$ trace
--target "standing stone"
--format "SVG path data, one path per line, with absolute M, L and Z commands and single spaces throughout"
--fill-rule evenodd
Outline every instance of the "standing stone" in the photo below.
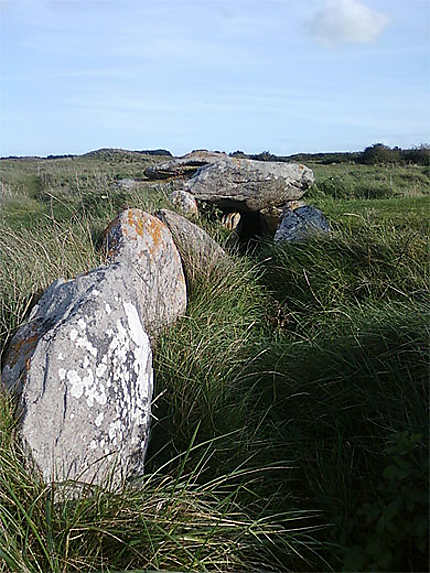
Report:
M 186 303 L 186 287 L 180 257 L 169 229 L 157 218 L 138 209 L 127 209 L 111 222 L 104 233 L 104 246 L 110 263 L 118 263 L 124 267 L 128 290 L 133 291 L 145 329 L 153 339 L 161 329 L 175 321 L 177 317 L 185 313 Z
M 57 280 L 48 288 L 32 311 L 28 321 L 13 338 L 5 358 L 1 381 L 17 395 L 21 413 L 19 432 L 26 451 L 45 481 L 70 479 L 88 483 L 104 484 L 108 471 L 114 484 L 142 472 L 148 439 L 153 385 L 152 356 L 148 327 L 153 335 L 185 310 L 185 283 L 179 256 L 169 231 L 159 220 L 139 210 L 131 209 L 121 214 L 109 227 L 105 237 L 111 263 L 69 281 Z
M 211 272 L 216 265 L 226 258 L 226 253 L 203 229 L 174 212 L 166 209 L 162 209 L 156 214 L 160 219 L 169 229 L 182 258 L 184 269 L 188 279 L 192 279 L 197 275 L 203 275 Z
M 22 415 L 20 434 L 25 448 L 45 481 L 71 479 L 91 483 L 103 483 L 110 468 L 114 471 L 114 480 L 117 484 L 130 475 L 142 472 L 148 437 L 153 384 L 152 357 L 149 338 L 144 329 L 135 302 L 128 296 L 126 281 L 117 267 L 97 270 L 69 282 L 58 280 L 49 287 L 33 311 L 26 329 L 37 333 L 37 341 L 31 350 L 24 332 L 18 331 L 7 359 L 2 378 L 7 387 L 21 393 L 19 402 Z
M 303 165 L 294 163 L 272 162 L 266 162 L 244 159 L 228 158 L 200 168 L 194 176 L 185 183 L 185 190 L 190 192 L 198 200 L 206 201 L 226 210 L 244 212 L 255 212 L 270 207 L 284 206 L 288 201 L 299 199 L 313 182 L 313 172 Z
M 285 209 L 283 215 L 280 225 L 275 234 L 274 239 L 275 242 L 288 241 L 292 242 L 305 240 L 311 236 L 320 233 L 326 233 L 330 232 L 330 227 L 328 222 L 320 210 L 312 206 L 303 206 L 292 210 L 288 208 Z

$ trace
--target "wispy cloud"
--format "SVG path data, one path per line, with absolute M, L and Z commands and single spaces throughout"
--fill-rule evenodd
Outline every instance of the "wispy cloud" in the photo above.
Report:
M 314 37 L 320 42 L 331 45 L 345 43 L 370 43 L 377 39 L 382 33 L 389 22 L 389 17 L 385 14 L 370 8 L 358 0 L 326 0 L 325 4 L 313 17 L 308 23 L 309 30 Z

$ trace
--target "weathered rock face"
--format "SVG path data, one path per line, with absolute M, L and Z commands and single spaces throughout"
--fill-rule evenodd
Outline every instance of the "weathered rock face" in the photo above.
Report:
M 223 159 L 228 159 L 228 155 L 220 152 L 211 152 L 203 150 L 198 151 L 194 151 L 183 156 L 169 161 L 159 163 L 149 167 L 144 172 L 149 179 L 164 179 L 172 177 L 189 176 L 195 173 L 199 167 L 213 163 Z
M 49 287 L 32 312 L 29 323 L 15 336 L 1 377 L 7 387 L 21 393 L 22 424 L 20 432 L 25 448 L 45 481 L 71 479 L 92 483 L 101 483 L 109 468 L 115 463 L 114 478 L 116 482 L 142 471 L 148 436 L 153 382 L 151 349 L 149 339 L 143 327 L 135 301 L 131 300 L 124 277 L 117 264 L 67 282 L 59 280 Z
M 148 334 L 157 332 L 185 310 L 185 282 L 179 255 L 169 231 L 159 220 L 137 209 L 129 209 L 112 222 L 105 234 L 110 264 L 66 282 L 60 279 L 50 286 L 33 309 L 28 321 L 15 335 L 5 358 L 2 379 L 7 388 L 16 393 L 22 412 L 20 432 L 25 448 L 46 482 L 68 478 L 89 483 L 102 483 L 108 469 L 113 471 L 114 483 L 142 471 L 148 436 L 153 382 L 151 345 Z
M 242 212 L 258 211 L 270 207 L 284 206 L 288 201 L 299 199 L 314 180 L 312 171 L 303 165 L 294 163 L 264 162 L 244 159 L 228 158 L 200 168 L 192 178 L 185 183 L 185 190 L 190 192 L 198 200 L 202 200 L 216 205 L 223 209 Z
M 204 274 L 211 271 L 220 261 L 226 258 L 226 254 L 224 250 L 202 229 L 176 213 L 166 209 L 162 209 L 157 214 L 161 221 L 166 224 L 173 236 L 175 243 L 181 254 L 185 272 L 188 278 L 191 279 L 197 274 Z
M 174 206 L 181 210 L 184 214 L 189 215 L 198 215 L 198 208 L 197 203 L 194 197 L 189 193 L 183 190 L 174 190 L 170 196 L 170 200 Z
M 179 254 L 168 228 L 158 219 L 138 209 L 127 209 L 111 222 L 104 234 L 104 244 L 110 263 L 117 262 L 123 267 L 129 292 L 134 292 L 138 307 L 145 329 L 152 339 L 158 333 L 160 329 L 175 321 L 177 317 L 184 313 L 186 306 L 186 287 Z
M 283 215 L 280 225 L 275 234 L 274 239 L 275 242 L 288 241 L 292 242 L 305 240 L 310 236 L 320 233 L 326 233 L 330 232 L 330 227 L 328 222 L 320 210 L 311 206 L 303 206 L 295 209 L 296 210 L 285 209 Z

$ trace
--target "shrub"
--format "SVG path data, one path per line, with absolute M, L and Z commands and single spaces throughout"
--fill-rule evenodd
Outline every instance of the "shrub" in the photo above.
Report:
M 427 567 L 428 545 L 428 538 L 427 534 L 429 503 L 427 492 L 426 472 L 422 470 L 428 466 L 428 454 L 423 435 L 405 430 L 391 435 L 384 450 L 385 462 L 382 472 L 374 488 L 368 493 L 367 500 L 358 501 L 353 514 L 355 518 L 349 521 L 350 537 L 355 540 L 353 545 L 345 549 L 344 571 L 425 571 Z

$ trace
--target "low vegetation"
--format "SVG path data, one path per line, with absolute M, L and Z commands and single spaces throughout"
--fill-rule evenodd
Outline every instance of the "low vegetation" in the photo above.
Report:
M 273 245 L 264 238 L 246 254 L 233 254 L 229 267 L 195 276 L 190 287 L 188 313 L 161 336 L 154 353 L 156 384 L 153 427 L 145 477 L 117 492 L 110 491 L 108 478 L 104 488 L 87 487 L 82 499 L 62 500 L 63 486 L 46 486 L 25 465 L 15 437 L 14 404 L 3 394 L 0 401 L 0 571 L 45 572 L 153 570 L 164 571 L 427 571 L 428 461 L 428 332 L 430 304 L 428 282 L 428 222 L 430 174 L 424 165 L 309 164 L 317 177 L 307 201 L 321 208 L 332 224 L 333 235 L 300 244 Z M 154 156 L 103 152 L 82 158 L 0 160 L 0 349 L 4 349 L 38 294 L 59 276 L 72 277 L 103 262 L 97 243 L 102 229 L 119 210 L 130 204 L 151 211 L 168 204 L 168 186 L 146 182 L 142 172 Z M 203 224 L 221 240 L 226 231 L 212 221 Z M 120 182 L 127 177 L 139 181 L 131 189 Z

